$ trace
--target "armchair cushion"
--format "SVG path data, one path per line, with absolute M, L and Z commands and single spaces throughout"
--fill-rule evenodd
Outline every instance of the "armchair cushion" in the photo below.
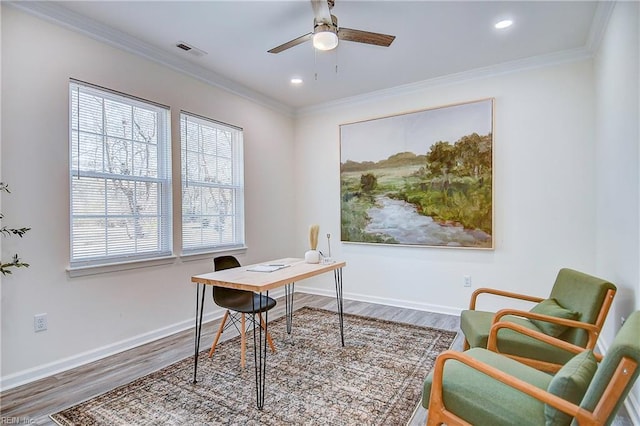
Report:
M 460 326 L 464 333 L 466 339 L 472 348 L 476 347 L 487 348 L 489 333 L 495 313 L 491 312 L 474 310 L 465 310 L 461 312 Z M 528 319 L 509 315 L 501 317 L 501 321 L 507 321 L 512 322 L 533 330 L 540 331 L 537 327 L 532 324 Z
M 476 425 L 513 426 L 513 418 L 520 418 L 524 420 L 518 422 L 518 426 L 538 426 L 545 423 L 544 414 L 544 403 L 523 394 L 519 391 L 476 370 L 457 361 L 451 360 L 444 365 L 443 398 L 445 407 L 449 410 L 456 413 L 470 423 Z M 473 348 L 464 353 L 482 362 L 488 364 L 529 383 L 538 388 L 546 390 L 551 380 L 552 376 L 485 349 Z M 433 377 L 433 371 L 427 377 L 424 383 L 422 405 L 428 410 Z
M 511 354 L 516 354 L 545 361 L 563 364 L 572 358 L 573 354 L 553 346 L 511 330 L 500 330 L 498 337 L 498 348 L 500 352 Z M 494 313 L 484 311 L 466 310 L 461 313 L 461 322 L 460 326 L 464 333 L 467 340 L 471 347 L 479 347 L 486 348 L 490 329 L 492 324 Z M 541 330 L 528 319 L 510 315 L 501 318 L 501 321 L 506 321 L 518 324 L 535 331 Z
M 579 327 L 568 327 L 555 337 L 566 342 L 579 346 L 593 348 L 617 288 L 608 281 L 566 268 L 559 270 L 553 289 L 547 299 L 555 299 L 558 305 L 577 314 L 576 321 L 593 325 L 591 332 Z M 549 370 L 557 369 L 571 359 L 573 355 L 569 352 L 511 330 L 501 330 L 498 336 L 497 345 L 499 352 L 530 359 L 532 365 Z M 492 291 L 475 291 L 469 309 L 461 312 L 460 327 L 465 336 L 466 343 L 471 347 L 486 347 L 494 313 L 476 310 L 478 295 Z M 500 321 L 512 321 L 532 330 L 543 331 L 527 318 L 510 315 L 501 317 Z M 527 298 L 514 293 L 503 295 L 507 298 L 511 298 L 535 301 L 542 300 L 538 298 Z M 548 302 L 536 308 L 544 310 L 549 307 Z M 538 321 L 543 327 L 551 323 Z
M 597 366 L 595 359 L 601 359 L 590 350 L 584 350 L 571 358 L 555 376 L 550 375 L 509 358 L 480 348 L 473 348 L 462 354 L 448 351 L 438 357 L 434 370 L 425 380 L 422 404 L 428 411 L 428 424 L 455 424 L 468 423 L 482 425 L 570 425 L 575 426 L 579 424 L 610 425 L 640 374 L 640 311 L 634 311 L 627 319 Z M 551 403 L 545 403 L 553 394 L 571 414 L 561 419 L 549 411 Z M 442 382 L 432 383 L 436 376 Z M 574 346 L 572 351 L 580 349 Z
M 530 312 L 565 319 L 576 320 L 580 314 L 571 310 L 565 308 L 558 303 L 556 299 L 550 298 L 552 299 L 546 299 L 539 303 L 530 310 Z M 563 333 L 568 327 L 563 325 L 535 319 L 529 320 L 534 324 L 544 333 L 553 337 L 556 337 Z
M 569 361 L 558 371 L 549 384 L 547 391 L 563 399 L 573 403 L 579 405 L 583 398 L 597 369 L 597 362 L 591 350 L 586 350 L 576 355 Z M 544 412 L 547 426 L 554 425 L 569 425 L 572 419 L 572 417 L 553 407 L 545 404 Z

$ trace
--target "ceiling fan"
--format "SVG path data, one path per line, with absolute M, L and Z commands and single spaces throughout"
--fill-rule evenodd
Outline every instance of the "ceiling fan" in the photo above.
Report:
M 289 41 L 268 51 L 270 53 L 276 54 L 307 41 L 312 40 L 315 48 L 319 50 L 330 50 L 335 48 L 338 44 L 338 40 L 350 41 L 387 47 L 394 41 L 396 36 L 340 27 L 338 27 L 338 21 L 335 15 L 331 14 L 331 10 L 335 4 L 335 0 L 311 0 L 312 6 L 314 13 L 314 31 Z

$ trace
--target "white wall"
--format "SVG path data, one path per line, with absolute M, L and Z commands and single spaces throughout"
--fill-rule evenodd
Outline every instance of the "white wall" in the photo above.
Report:
M 639 132 L 640 76 L 640 36 L 638 30 L 638 2 L 617 3 L 613 12 L 599 51 L 594 61 L 597 117 L 596 127 L 597 171 L 597 226 L 597 250 L 598 270 L 611 275 L 621 290 L 616 305 L 616 318 L 627 315 L 637 306 L 640 299 L 639 226 L 640 212 L 639 208 L 640 172 L 638 159 L 640 140 Z
M 14 193 L 1 199 L 7 225 L 28 225 L 34 229 L 21 240 L 3 239 L 2 259 L 17 251 L 33 266 L 2 280 L 2 387 L 192 325 L 194 289 L 187 277 L 211 269 L 209 259 L 116 273 L 70 279 L 65 271 L 68 263 L 68 82 L 69 76 L 169 105 L 175 113 L 181 108 L 245 128 L 247 235 L 248 252 L 240 258 L 243 263 L 306 251 L 308 225 L 321 224 L 320 250 L 326 250 L 325 233 L 332 233 L 332 254 L 349 262 L 343 273 L 345 297 L 450 313 L 465 308 L 474 287 L 490 286 L 539 295 L 547 294 L 560 267 L 570 267 L 611 279 L 621 289 L 603 337 L 605 348 L 618 325 L 615 317 L 640 308 L 640 267 L 638 113 L 638 3 L 617 4 L 596 61 L 588 60 L 447 83 L 415 85 L 415 91 L 387 92 L 304 113 L 295 120 L 160 66 L 2 5 L 2 96 L 1 179 L 10 183 Z M 491 251 L 340 244 L 339 161 L 339 124 L 489 97 L 495 98 L 494 156 L 495 250 Z M 300 284 L 297 288 L 334 295 L 331 281 L 316 279 Z M 33 314 L 44 312 L 49 314 L 49 331 L 37 334 L 32 331 Z M 463 275 L 472 275 L 472 289 L 463 288 Z M 178 145 L 178 122 L 173 120 L 174 150 Z M 173 163 L 175 171 L 180 166 L 177 154 Z
M 639 165 L 640 127 L 640 63 L 639 5 L 636 1 L 616 4 L 596 59 L 431 87 L 426 81 L 423 88 L 396 96 L 371 94 L 369 98 L 306 114 L 296 121 L 296 163 L 298 167 L 298 230 L 306 223 L 321 223 L 321 235 L 327 232 L 340 238 L 339 210 L 339 124 L 488 97 L 495 97 L 494 160 L 495 250 L 491 252 L 451 249 L 390 247 L 375 245 L 333 244 L 331 253 L 349 262 L 344 274 L 344 292 L 347 297 L 437 311 L 456 313 L 467 306 L 471 289 L 463 288 L 463 275 L 473 275 L 473 287 L 490 286 L 543 296 L 548 293 L 558 268 L 566 266 L 609 279 L 619 288 L 599 345 L 606 350 L 620 326 L 620 318 L 640 308 L 640 169 Z M 640 386 L 636 386 L 627 406 L 635 422 L 640 424 Z M 310 291 L 331 294 L 331 287 L 312 281 L 301 286 Z M 305 241 L 302 234 L 296 241 Z
M 494 167 L 495 251 L 370 245 L 336 244 L 332 248 L 334 256 L 345 258 L 348 264 L 344 272 L 344 294 L 361 300 L 388 301 L 401 305 L 453 313 L 467 307 L 471 290 L 481 286 L 490 286 L 543 296 L 549 292 L 559 268 L 570 267 L 590 273 L 596 273 L 595 252 L 596 201 L 593 74 L 590 60 L 430 87 L 426 82 L 422 89 L 396 96 L 377 97 L 301 117 L 296 121 L 296 162 L 298 166 L 298 218 L 303 223 L 320 223 L 322 236 L 328 231 L 340 241 L 339 146 L 338 124 L 490 97 L 494 97 Z M 463 275 L 472 275 L 473 289 L 463 287 Z M 323 291 L 322 284 L 309 284 Z
M 5 238 L 2 245 L 2 260 L 17 252 L 32 266 L 2 279 L 2 347 L 1 370 L 4 388 L 66 366 L 70 366 L 181 328 L 191 327 L 194 316 L 195 286 L 190 283 L 190 275 L 212 270 L 211 258 L 185 262 L 179 258 L 169 265 L 70 279 L 65 269 L 69 263 L 68 128 L 68 84 L 71 77 L 168 105 L 172 111 L 174 187 L 174 221 L 179 222 L 180 203 L 178 114 L 181 109 L 245 128 L 246 239 L 249 250 L 239 256 L 242 263 L 291 255 L 294 238 L 290 224 L 294 222 L 293 185 L 293 118 L 286 116 L 173 71 L 167 68 L 2 5 L 2 181 L 10 184 L 13 193 L 2 198 L 5 225 L 31 226 L 32 230 L 22 239 Z M 33 330 L 33 315 L 48 313 L 48 331 L 36 334 Z M 215 313 L 209 301 L 208 313 Z
M 597 228 L 597 270 L 603 276 L 607 276 L 618 285 L 618 291 L 602 341 L 609 342 L 620 326 L 620 319 L 640 308 L 640 172 L 639 161 L 640 149 L 640 8 L 638 2 L 618 2 L 614 8 L 605 34 L 594 62 L 597 118 L 596 124 Z M 637 384 L 630 400 L 636 423 L 640 424 L 640 384 Z

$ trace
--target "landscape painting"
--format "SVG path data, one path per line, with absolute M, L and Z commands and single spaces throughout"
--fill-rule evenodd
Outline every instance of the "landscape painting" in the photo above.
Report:
M 340 125 L 341 242 L 488 249 L 493 249 L 493 98 L 399 115 Z

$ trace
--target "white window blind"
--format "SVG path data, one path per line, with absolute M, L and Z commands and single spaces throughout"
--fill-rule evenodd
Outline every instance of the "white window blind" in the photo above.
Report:
M 183 112 L 180 117 L 181 129 L 182 175 L 182 253 L 204 252 L 244 246 L 244 194 L 243 171 L 243 137 L 242 129 Z
M 73 80 L 70 83 L 70 140 L 71 268 L 159 258 L 172 254 L 171 203 L 170 132 L 169 108 Z

